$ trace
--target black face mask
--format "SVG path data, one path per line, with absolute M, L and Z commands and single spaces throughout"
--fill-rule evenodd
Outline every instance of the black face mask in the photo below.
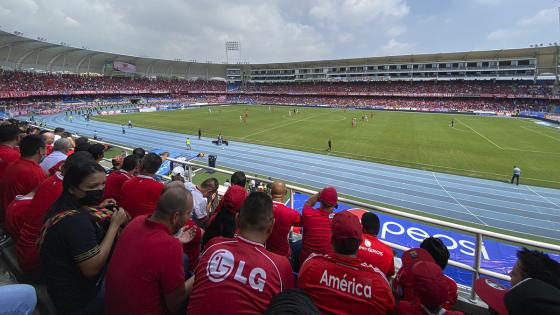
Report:
M 97 205 L 100 203 L 104 193 L 104 189 L 99 189 L 97 190 L 90 190 L 82 191 L 86 194 L 85 195 L 84 197 L 78 199 L 78 200 L 82 205 L 91 206 Z

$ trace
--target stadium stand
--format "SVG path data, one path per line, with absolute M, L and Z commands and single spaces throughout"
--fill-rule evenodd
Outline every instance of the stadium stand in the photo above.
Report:
M 273 230 L 272 219 L 274 215 L 272 199 L 261 192 L 252 192 L 240 208 L 242 227 L 233 239 L 221 236 L 209 240 L 201 251 L 194 252 L 179 244 L 170 234 L 177 232 L 180 241 L 186 244 L 196 239 L 190 214 L 191 206 L 185 203 L 187 191 L 182 180 L 167 185 L 154 211 L 161 212 L 153 218 L 139 217 L 131 225 L 124 228 L 124 238 L 129 228 L 132 235 L 141 230 L 149 234 L 157 230 L 163 242 L 178 243 L 176 247 L 185 258 L 181 264 L 173 263 L 172 273 L 161 276 L 166 286 L 153 286 L 160 280 L 150 272 L 145 284 L 155 293 L 145 297 L 145 304 L 134 303 L 135 293 L 126 294 L 127 305 L 113 299 L 107 306 L 107 313 L 121 313 L 150 310 L 156 313 L 164 313 L 169 309 L 180 309 L 192 291 L 195 300 L 189 307 L 207 314 L 221 313 L 223 309 L 240 308 L 251 314 L 261 314 L 275 295 L 291 287 L 291 272 L 274 277 L 275 269 L 270 263 L 291 266 L 288 257 L 268 252 L 263 245 Z M 20 268 L 22 258 L 17 252 L 17 236 L 4 240 L 0 246 L 1 252 L 0 268 L 4 268 L 4 283 L 30 283 L 35 289 L 37 297 L 37 314 L 64 314 L 75 311 L 83 312 L 102 302 L 96 296 L 96 285 L 83 275 L 98 277 L 107 260 L 107 250 L 115 241 L 106 241 L 126 219 L 110 200 L 101 202 L 103 192 L 98 190 L 96 181 L 103 179 L 106 175 L 88 152 L 77 152 L 69 156 L 61 173 L 49 176 L 43 183 L 58 182 L 62 176 L 64 188 L 60 187 L 62 196 L 48 211 L 30 218 L 23 215 L 23 224 L 36 224 L 36 216 L 45 216 L 47 219 L 38 238 L 41 245 L 41 272 L 30 277 L 29 270 Z M 455 282 L 441 274 L 441 270 L 449 263 L 455 266 L 441 240 L 432 237 L 425 240 L 418 249 L 413 249 L 404 253 L 402 265 L 394 281 L 394 297 L 390 291 L 383 271 L 363 263 L 354 279 L 342 284 L 340 264 L 360 264 L 362 260 L 354 257 L 363 239 L 362 227 L 356 215 L 344 212 L 335 217 L 325 233 L 333 233 L 334 252 L 320 254 L 307 247 L 310 255 L 298 280 L 299 287 L 312 299 L 298 306 L 313 311 L 316 307 L 324 314 L 342 314 L 342 297 L 354 302 L 345 311 L 349 313 L 368 308 L 374 314 L 383 314 L 396 309 L 397 314 L 415 314 L 424 307 L 433 312 L 444 312 L 443 307 L 454 310 L 448 314 L 483 314 L 485 305 L 466 301 L 471 292 L 460 291 L 458 301 Z M 521 262 L 512 275 L 512 284 L 523 283 L 527 277 L 535 278 L 529 285 L 537 290 L 549 290 L 541 296 L 548 300 L 544 305 L 534 291 L 515 286 L 507 295 L 525 299 L 525 310 L 533 306 L 543 314 L 555 314 L 559 303 L 551 291 L 559 290 L 557 278 L 560 264 L 541 252 L 522 249 L 518 255 Z M 57 227 L 65 226 L 76 233 L 73 242 L 76 247 L 73 260 L 78 268 L 56 269 L 53 264 L 59 255 L 51 243 L 56 239 L 48 233 L 55 233 Z M 333 206 L 346 199 L 338 198 L 334 187 L 328 187 L 323 191 L 313 196 L 311 202 L 318 200 L 329 206 L 324 209 L 307 208 L 307 212 L 333 212 Z M 503 296 L 496 302 L 496 293 L 477 289 L 487 304 L 499 310 L 514 305 L 517 301 Z M 208 290 L 222 295 L 237 292 L 237 298 L 226 300 L 217 308 L 202 300 Z M 186 268 L 189 260 L 202 260 L 194 272 L 201 275 L 210 267 L 210 285 L 193 281 L 192 269 Z M 139 272 L 150 269 L 139 262 L 145 260 L 127 261 L 127 255 L 121 253 L 119 266 Z M 80 298 L 70 303 L 63 296 L 71 283 L 81 287 Z M 12 120 L 2 124 L 17 127 L 21 133 L 41 133 L 39 128 L 30 128 L 28 124 Z M 368 274 L 376 276 L 375 288 L 360 286 L 360 279 Z M 167 295 L 183 280 L 185 287 L 171 303 Z M 127 291 L 126 281 L 112 279 L 111 286 L 121 292 Z M 228 258 L 231 254 L 231 265 L 214 264 L 215 257 Z M 385 300 L 370 298 L 372 292 L 389 292 Z M 23 302 L 33 306 L 33 294 L 21 297 Z M 97 241 L 86 243 L 82 236 L 91 233 Z M 94 229 L 90 230 L 85 222 L 97 222 Z M 247 303 L 256 299 L 260 301 L 249 308 Z M 223 274 L 226 266 L 236 272 Z M 258 293 L 266 282 L 267 288 L 262 295 Z M 401 266 L 401 258 L 396 258 L 396 266 Z M 6 286 L 6 290 L 18 289 L 20 287 Z M 116 212 L 119 220 L 111 224 Z M 319 288 L 323 282 L 328 290 Z M 69 279 L 66 285 L 59 279 Z M 82 223 L 78 216 L 86 216 Z M 275 282 L 274 286 L 268 287 L 270 281 Z M 137 242 L 128 237 L 130 244 Z M 300 220 L 291 220 L 297 225 Z M 403 293 L 406 297 L 399 302 Z M 296 188 L 287 184 L 288 189 Z M 90 182 L 85 187 L 82 182 Z M 42 183 L 36 196 L 40 194 Z
M 220 314 L 234 310 L 252 315 L 288 306 L 302 313 L 342 314 L 360 312 L 410 314 L 421 312 L 459 314 L 486 314 L 488 306 L 499 314 L 506 308 L 512 315 L 521 306 L 547 314 L 558 314 L 559 264 L 541 252 L 521 249 L 511 279 L 512 289 L 501 294 L 472 288 L 445 277 L 441 271 L 448 266 L 471 273 L 473 280 L 485 275 L 506 284 L 510 277 L 481 267 L 482 237 L 490 237 L 522 246 L 531 246 L 547 251 L 558 251 L 558 246 L 464 226 L 337 197 L 334 186 L 319 193 L 287 184 L 292 208 L 294 190 L 313 196 L 302 216 L 322 222 L 319 231 L 308 225 L 301 236 L 295 228 L 288 232 L 290 248 L 267 251 L 266 242 L 273 229 L 278 209 L 265 193 L 251 191 L 244 181 L 233 180 L 223 196 L 208 205 L 209 226 L 217 232 L 202 235 L 198 220 L 191 220 L 190 195 L 184 187 L 197 190 L 196 185 L 173 182 L 154 175 L 161 162 L 147 163 L 156 155 L 148 151 L 139 175 L 127 167 L 126 181 L 148 181 L 152 186 L 149 203 L 119 189 L 111 191 L 126 199 L 123 210 L 111 197 L 103 201 L 106 159 L 98 164 L 87 150 L 91 145 L 84 138 L 62 141 L 70 156 L 48 175 L 37 166 L 43 155 L 51 154 L 45 144 L 54 142 L 54 135 L 42 127 L 7 118 L 66 112 L 66 116 L 105 114 L 176 105 L 253 103 L 451 112 L 489 111 L 513 116 L 523 111 L 550 113 L 560 100 L 559 90 L 549 75 L 558 71 L 557 50 L 543 48 L 347 60 L 283 64 L 234 66 L 152 60 L 57 46 L 36 56 L 39 69 L 30 70 L 24 62 L 45 44 L 0 31 L 0 45 L 10 48 L 11 56 L 0 55 L 0 111 L 5 119 L 0 127 L 0 192 L 2 209 L 0 221 L 11 225 L 0 233 L 0 283 L 25 283 L 34 286 L 36 297 L 28 287 L 11 302 L 37 303 L 36 314 L 52 314 L 149 312 L 160 315 L 172 310 L 184 314 L 186 301 L 191 297 L 190 314 Z M 358 219 L 348 212 L 333 215 L 338 201 L 368 210 L 396 214 L 404 218 L 455 229 L 475 236 L 472 266 L 453 260 L 439 238 L 426 238 L 421 247 L 412 249 L 391 243 L 397 280 L 391 278 L 386 266 L 367 264 L 355 257 L 364 236 Z M 138 61 L 138 71 L 129 75 L 103 68 L 104 61 L 117 59 Z M 103 273 L 108 265 L 110 275 L 106 310 L 103 302 Z M 127 275 L 141 281 L 135 288 L 149 288 L 136 294 L 125 279 Z M 138 231 L 157 255 L 139 249 Z M 5 285 L 0 290 L 16 293 L 23 287 Z M 304 256 L 298 263 L 301 247 L 295 246 L 303 236 Z M 14 163 L 35 165 L 34 174 Z M 137 218 L 127 226 L 129 208 Z M 157 268 L 162 260 L 169 267 L 163 272 Z M 113 245 L 117 261 L 109 263 Z M 126 260 L 131 254 L 149 259 Z M 303 290 L 291 290 L 295 279 Z M 169 158 L 174 163 L 204 167 Z M 18 203 L 32 198 L 27 208 Z M 115 236 L 122 231 L 123 246 Z M 14 190 L 9 183 L 17 181 L 19 189 Z M 291 273 L 302 265 L 299 277 Z M 284 241 L 285 226 L 277 239 Z M 320 208 L 312 208 L 317 200 L 323 203 Z M 351 269 L 354 273 L 351 279 L 344 275 Z M 376 279 L 364 286 L 362 279 Z M 229 175 L 231 171 L 209 168 Z M 111 171 L 118 172 L 120 165 L 116 163 Z M 476 298 L 475 289 L 487 305 Z M 302 220 L 290 218 L 295 226 Z M 213 296 L 224 297 L 217 304 Z M 541 297 L 548 300 L 542 308 Z M 158 245 L 168 246 L 164 252 Z

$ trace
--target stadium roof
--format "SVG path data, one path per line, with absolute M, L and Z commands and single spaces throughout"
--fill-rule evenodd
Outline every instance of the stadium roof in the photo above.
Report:
M 0 67 L 11 69 L 31 69 L 49 71 L 65 71 L 77 73 L 91 72 L 96 73 L 103 73 L 103 67 L 106 62 L 120 61 L 135 64 L 138 73 L 148 76 L 179 76 L 191 78 L 200 77 L 224 77 L 226 68 L 240 68 L 244 69 L 257 68 L 274 68 L 281 69 L 360 65 L 379 64 L 464 61 L 477 60 L 509 59 L 524 58 L 538 58 L 538 73 L 552 73 L 557 74 L 560 46 L 550 46 L 530 48 L 444 53 L 374 57 L 361 58 L 260 64 L 237 64 L 231 65 L 160 59 L 141 57 L 90 50 L 86 48 L 70 47 L 63 43 L 56 44 L 24 37 L 20 34 L 16 34 L 0 31 Z

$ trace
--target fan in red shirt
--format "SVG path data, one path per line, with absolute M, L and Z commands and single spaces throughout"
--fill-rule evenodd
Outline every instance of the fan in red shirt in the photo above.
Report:
M 20 158 L 20 152 L 17 146 L 19 139 L 19 134 L 20 132 L 18 127 L 12 124 L 6 124 L 4 125 L 0 125 L 0 178 L 2 178 L 7 166 L 12 163 L 16 161 Z
M 272 231 L 274 222 L 274 217 L 271 198 L 263 192 L 254 192 L 248 196 L 236 218 L 240 233 L 234 238 L 215 237 L 209 242 L 196 269 L 194 286 L 189 302 L 187 314 L 204 314 L 209 315 L 236 314 L 259 315 L 263 313 L 274 296 L 294 286 L 294 280 L 290 264 L 287 258 L 267 251 L 263 245 Z M 216 297 L 222 297 L 218 303 Z
M 126 181 L 132 178 L 137 171 L 141 158 L 136 155 L 130 155 L 125 157 L 122 163 L 121 169 L 113 171 L 107 176 L 105 188 L 103 198 L 103 200 L 111 198 L 115 200 L 119 205 L 121 200 L 121 191 L 122 187 Z
M 9 234 L 13 241 L 18 241 L 19 237 L 19 233 L 21 228 L 23 224 L 23 218 L 24 214 L 27 210 L 33 198 L 34 192 L 30 192 L 29 194 L 23 196 L 19 195 L 12 201 L 6 210 L 5 220 L 5 224 L 6 232 Z
M 302 265 L 309 255 L 313 253 L 324 254 L 332 253 L 332 249 L 330 244 L 331 230 L 331 220 L 334 214 L 333 212 L 338 203 L 337 190 L 333 187 L 326 187 L 318 193 L 309 198 L 306 202 L 303 208 L 301 217 L 303 229 L 302 249 L 299 258 L 299 265 Z M 316 209 L 312 208 L 318 201 L 320 202 L 320 208 Z
M 338 315 L 351 314 L 392 314 L 395 307 L 395 301 L 387 280 L 380 270 L 363 262 L 355 256 L 362 240 L 362 227 L 357 216 L 347 211 L 343 211 L 335 215 L 332 220 L 332 231 L 331 244 L 335 253 L 326 255 L 312 254 L 302 265 L 298 279 L 298 287 L 303 289 L 312 299 L 322 314 L 334 314 Z
M 420 244 L 420 248 L 422 248 L 429 252 L 436 264 L 440 266 L 441 270 L 443 271 L 447 265 L 450 257 L 450 254 L 446 246 L 440 238 L 428 237 Z M 450 309 L 454 306 L 457 301 L 458 295 L 457 286 L 456 282 L 452 279 L 445 275 L 444 275 L 446 280 L 448 284 L 448 297 L 446 301 L 441 305 L 446 309 Z
M 362 215 L 361 219 L 363 230 L 363 239 L 356 257 L 371 265 L 380 269 L 388 277 L 395 275 L 394 256 L 392 249 L 387 245 L 380 241 L 377 237 L 380 227 L 380 222 L 378 216 L 371 212 L 366 212 Z
M 45 154 L 45 141 L 43 137 L 38 135 L 28 135 L 21 140 L 20 147 L 21 158 L 12 164 L 6 170 L 3 176 L 0 180 L 0 193 L 2 210 L 0 214 L 0 223 L 4 222 L 4 211 L 10 203 L 14 200 L 16 195 L 25 195 L 34 190 L 46 177 L 45 173 L 38 163 Z
M 93 157 L 87 152 L 81 151 L 70 156 L 65 160 L 60 172 L 57 172 L 43 181 L 38 187 L 31 203 L 23 215 L 22 227 L 19 231 L 19 237 L 16 243 L 16 254 L 22 271 L 28 273 L 39 270 L 40 264 L 37 243 L 44 220 L 45 216 L 50 208 L 61 195 L 63 190 L 63 179 L 66 172 L 72 165 L 76 165 L 85 161 L 93 161 Z
M 45 147 L 46 145 L 46 152 L 45 156 L 47 156 L 52 153 L 54 148 L 53 145 L 53 144 L 55 140 L 55 136 L 53 132 L 52 132 L 45 131 L 40 133 L 44 138 L 46 142 Z
M 273 229 L 271 234 L 267 240 L 266 245 L 267 250 L 282 256 L 290 257 L 290 248 L 288 239 L 288 235 L 292 226 L 299 226 L 301 220 L 298 212 L 284 205 L 283 200 L 287 192 L 285 184 L 279 180 L 272 183 L 271 194 L 273 201 L 273 208 L 275 221 Z
M 162 158 L 158 155 L 150 152 L 143 157 L 139 171 L 139 175 L 126 181 L 121 188 L 121 200 L 119 206 L 123 207 L 128 213 L 133 218 L 140 215 L 145 215 L 153 213 L 164 185 L 154 178 L 155 174 L 158 170 L 162 163 Z
M 185 276 L 181 243 L 189 241 L 192 237 L 192 233 L 182 228 L 187 220 L 189 220 L 193 205 L 192 195 L 181 185 L 176 185 L 172 183 L 164 189 L 157 203 L 157 206 L 152 216 L 143 215 L 136 218 L 129 223 L 121 235 L 108 265 L 106 277 L 106 289 L 105 300 L 107 314 L 176 314 L 185 303 L 191 290 L 194 280 L 193 276 L 185 282 Z M 172 236 L 176 233 L 180 233 L 179 239 Z
M 410 271 L 412 286 L 415 295 L 417 299 L 413 301 L 400 300 L 397 312 L 398 315 L 425 315 L 429 314 L 448 315 L 462 315 L 462 312 L 446 310 L 440 306 L 447 300 L 448 284 L 446 277 L 439 266 L 434 263 L 426 261 L 420 261 L 415 264 Z
M 393 287 L 396 294 L 404 300 L 414 302 L 418 299 L 414 292 L 411 271 L 412 267 L 417 263 L 421 261 L 429 262 L 438 264 L 437 262 L 427 250 L 423 248 L 413 248 L 403 253 L 402 258 L 402 266 L 399 270 L 393 282 Z M 455 303 L 457 299 L 457 285 L 453 280 L 445 276 L 446 281 L 448 282 L 447 289 L 447 298 L 442 305 L 445 309 L 450 309 Z

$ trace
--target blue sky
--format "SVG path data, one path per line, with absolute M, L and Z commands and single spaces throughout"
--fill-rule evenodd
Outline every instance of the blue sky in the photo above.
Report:
M 224 42 L 228 40 L 240 41 L 242 46 L 241 60 L 253 63 L 365 57 L 371 56 L 528 47 L 532 44 L 560 42 L 557 7 L 560 3 L 554 0 L 234 0 L 227 1 L 191 0 L 1 0 L 0 5 L 0 29 L 7 31 L 19 31 L 32 38 L 43 37 L 56 44 L 62 41 L 76 47 L 86 46 L 91 49 L 135 55 L 174 59 L 221 62 L 225 60 Z

